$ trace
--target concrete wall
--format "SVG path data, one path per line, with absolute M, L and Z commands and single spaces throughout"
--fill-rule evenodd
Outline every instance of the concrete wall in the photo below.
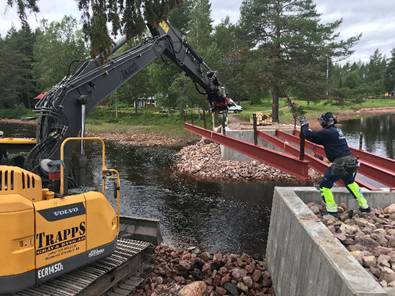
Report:
M 272 276 L 273 284 L 277 296 L 340 296 L 359 295 L 363 296 L 374 295 L 390 295 L 376 281 L 357 261 L 348 251 L 317 218 L 304 203 L 312 201 L 321 202 L 320 193 L 314 188 L 275 187 L 266 255 L 269 270 Z M 364 193 L 372 207 L 384 207 L 395 201 L 395 193 L 380 193 Z M 344 190 L 335 190 L 335 199 L 339 202 L 344 202 L 352 208 L 356 208 L 355 202 Z
M 238 152 L 228 147 L 221 145 L 221 155 L 223 160 L 229 160 L 248 161 L 253 160 L 253 159 Z M 251 143 L 254 143 L 254 137 L 253 130 L 226 130 L 226 135 L 230 137 L 231 137 Z M 258 139 L 258 145 L 264 147 L 272 149 L 275 149 L 275 147 L 259 138 Z M 274 134 L 274 130 L 270 133 Z

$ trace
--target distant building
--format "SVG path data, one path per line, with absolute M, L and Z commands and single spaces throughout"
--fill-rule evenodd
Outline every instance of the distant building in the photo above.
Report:
M 156 107 L 156 101 L 154 97 L 150 97 L 146 98 L 140 98 L 134 101 L 134 108 L 151 108 Z

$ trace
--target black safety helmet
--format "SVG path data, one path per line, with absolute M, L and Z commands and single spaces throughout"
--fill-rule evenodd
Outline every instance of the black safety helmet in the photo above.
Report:
M 336 117 L 333 113 L 329 112 L 325 112 L 327 113 L 322 114 L 319 119 L 320 123 L 323 128 L 329 127 L 337 123 L 337 121 Z

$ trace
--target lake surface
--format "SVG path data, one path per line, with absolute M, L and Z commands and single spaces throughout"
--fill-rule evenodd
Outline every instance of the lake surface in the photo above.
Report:
M 166 243 L 177 245 L 195 245 L 211 251 L 245 252 L 260 258 L 264 255 L 269 222 L 272 196 L 274 186 L 282 186 L 288 184 L 258 183 L 252 182 L 237 184 L 218 182 L 203 182 L 184 177 L 176 176 L 172 170 L 172 165 L 177 150 L 171 149 L 154 147 L 148 148 L 124 146 L 113 143 L 108 143 L 108 167 L 117 168 L 121 175 L 122 207 L 122 215 L 134 215 L 160 219 L 162 234 Z M 360 130 L 364 135 L 364 146 L 369 151 L 394 158 L 395 126 L 395 115 L 382 115 L 375 117 L 370 117 L 342 122 L 342 127 L 351 145 L 358 146 Z M 33 127 L 20 126 L 8 124 L 0 126 L 6 135 L 25 136 L 34 136 Z
M 363 149 L 373 153 L 391 158 L 394 158 L 395 154 L 395 114 L 383 114 L 379 116 L 367 116 L 342 122 L 342 128 L 350 145 L 357 148 L 359 147 L 359 133 L 362 132 L 363 138 Z

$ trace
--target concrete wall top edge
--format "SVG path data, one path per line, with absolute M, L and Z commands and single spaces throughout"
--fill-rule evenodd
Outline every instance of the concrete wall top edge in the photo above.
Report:
M 310 202 L 321 203 L 322 199 L 319 191 L 314 187 L 276 187 L 276 190 L 284 194 L 288 191 L 294 192 L 302 201 L 306 204 Z M 367 191 L 363 193 L 371 207 L 376 208 L 384 208 L 395 202 L 395 192 L 371 191 Z M 350 209 L 358 210 L 358 207 L 357 203 L 350 193 L 344 188 L 333 188 L 334 197 L 337 203 L 344 203 Z

